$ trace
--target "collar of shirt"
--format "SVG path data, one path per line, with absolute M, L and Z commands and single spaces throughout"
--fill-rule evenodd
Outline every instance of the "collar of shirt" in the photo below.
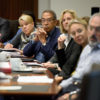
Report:
M 71 39 L 70 35 L 68 33 L 64 34 L 66 35 L 66 39 L 64 43 L 65 45 L 66 48 L 69 43 Z

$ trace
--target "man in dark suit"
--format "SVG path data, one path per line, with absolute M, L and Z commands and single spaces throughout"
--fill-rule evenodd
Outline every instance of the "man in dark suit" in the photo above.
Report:
M 2 48 L 4 41 L 5 43 L 8 39 L 10 35 L 9 25 L 9 21 L 0 17 L 0 45 Z
M 57 40 L 60 34 L 60 30 L 56 27 L 57 22 L 56 17 L 56 15 L 53 11 L 49 10 L 45 10 L 42 14 L 42 20 L 41 18 L 42 24 L 42 28 L 37 28 L 36 35 L 34 39 L 27 45 L 26 46 L 23 51 L 23 54 L 26 56 L 34 56 L 32 55 L 36 56 L 34 58 L 39 61 L 41 62 L 45 62 L 49 60 L 54 54 L 55 52 L 56 47 L 57 49 Z

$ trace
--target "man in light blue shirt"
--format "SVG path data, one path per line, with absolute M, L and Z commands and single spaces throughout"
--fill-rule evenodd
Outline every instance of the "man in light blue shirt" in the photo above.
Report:
M 92 68 L 92 66 L 94 63 L 99 64 L 100 62 L 100 13 L 97 13 L 93 15 L 90 19 L 88 29 L 88 35 L 89 43 L 84 49 L 80 57 L 77 67 L 75 71 L 75 74 L 71 75 L 73 76 L 67 79 L 62 81 L 58 87 L 61 91 L 62 88 L 62 90 L 66 88 L 66 89 L 75 81 L 81 81 L 84 75 L 90 72 Z

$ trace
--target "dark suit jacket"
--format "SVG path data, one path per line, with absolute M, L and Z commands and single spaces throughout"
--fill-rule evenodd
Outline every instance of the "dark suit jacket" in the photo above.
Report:
M 9 23 L 8 20 L 1 18 L 0 19 L 0 42 L 4 42 L 3 43 L 7 41 L 10 35 Z
M 74 71 L 79 57 L 82 50 L 82 47 L 76 43 L 75 43 L 73 39 L 71 39 L 66 49 L 56 50 L 56 54 L 54 55 L 52 59 L 50 59 L 50 62 L 54 62 L 52 63 L 56 62 L 57 64 L 57 61 L 60 67 L 61 67 L 62 71 L 58 73 L 60 75 L 58 76 L 63 76 L 64 79 L 65 77 L 65 79 L 69 77 L 70 77 L 71 73 Z

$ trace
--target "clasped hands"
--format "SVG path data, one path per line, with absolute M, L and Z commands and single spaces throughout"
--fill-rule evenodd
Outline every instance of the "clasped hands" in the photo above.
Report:
M 46 31 L 42 28 L 41 29 L 40 27 L 36 29 L 38 30 L 34 33 L 35 35 L 36 36 L 32 39 L 35 41 L 39 41 L 43 44 L 46 44 L 46 40 L 47 36 L 48 36 Z

